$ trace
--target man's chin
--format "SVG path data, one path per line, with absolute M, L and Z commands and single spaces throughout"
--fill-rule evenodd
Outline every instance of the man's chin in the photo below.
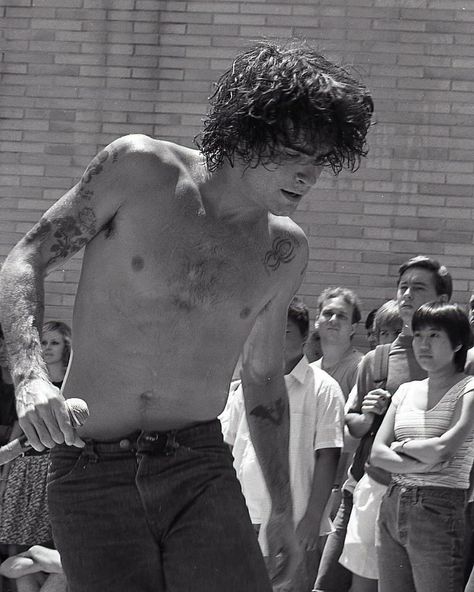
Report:
M 297 208 L 297 204 L 293 204 L 289 203 L 283 206 L 275 207 L 270 210 L 273 215 L 278 216 L 290 216 L 295 212 Z

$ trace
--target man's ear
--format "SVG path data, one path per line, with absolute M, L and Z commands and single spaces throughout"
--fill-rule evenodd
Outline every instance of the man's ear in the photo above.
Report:
M 351 338 L 355 335 L 357 326 L 358 323 L 353 323 L 352 326 Z

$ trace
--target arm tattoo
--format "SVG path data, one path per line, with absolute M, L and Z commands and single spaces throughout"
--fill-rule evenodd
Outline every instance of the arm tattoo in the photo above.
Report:
M 96 217 L 92 208 L 88 207 L 83 207 L 79 212 L 77 217 L 71 216 L 67 216 L 56 218 L 49 220 L 45 218 L 41 220 L 26 234 L 25 240 L 28 244 L 37 240 L 41 243 L 46 238 L 52 234 L 53 239 L 50 248 L 52 255 L 48 262 L 49 265 L 62 258 L 66 258 L 81 249 L 97 231 Z
M 51 229 L 52 223 L 48 220 L 43 218 L 25 235 L 25 239 L 26 243 L 30 243 L 36 240 L 40 242 L 47 236 Z
M 100 174 L 102 172 L 104 163 L 108 160 L 109 154 L 107 150 L 102 150 L 90 163 L 86 169 L 83 176 L 82 181 L 84 184 L 88 184 L 91 180 L 93 176 Z
M 299 242 L 292 236 L 287 236 L 283 237 L 276 237 L 273 241 L 272 246 L 266 253 L 264 257 L 264 266 L 268 272 L 277 270 L 282 263 L 288 263 L 294 259 L 296 255 L 296 251 L 299 246 Z
M 251 410 L 250 413 L 252 415 L 263 420 L 269 421 L 275 425 L 281 425 L 283 421 L 285 414 L 285 406 L 283 401 L 280 397 L 273 405 L 268 406 L 260 405 Z
M 94 191 L 89 188 L 88 186 L 94 176 L 99 175 L 103 170 L 105 162 L 109 159 L 109 153 L 105 148 L 93 159 L 86 169 L 80 182 L 79 189 L 79 193 L 80 197 L 86 200 L 91 200 L 94 195 Z M 111 162 L 116 163 L 118 159 L 118 153 L 115 149 L 111 149 Z
M 85 206 L 80 208 L 76 215 L 64 216 L 51 219 L 44 218 L 27 233 L 25 240 L 30 243 L 36 240 L 42 241 L 52 234 L 53 240 L 50 249 L 51 257 L 48 261 L 48 265 L 52 264 L 61 259 L 66 258 L 78 251 L 97 233 L 97 222 L 93 207 Z M 94 192 L 89 185 L 93 177 L 98 175 L 103 171 L 106 160 L 115 163 L 118 159 L 118 152 L 114 149 L 104 149 L 94 158 L 86 169 L 79 184 L 78 193 L 79 197 L 88 202 L 93 198 Z
M 49 249 L 53 254 L 48 263 L 51 264 L 59 259 L 66 258 L 75 252 L 79 251 L 87 243 L 91 236 L 96 235 L 96 217 L 92 208 L 88 207 L 84 207 L 79 212 L 77 218 L 72 216 L 66 216 L 62 218 L 58 218 L 51 221 L 54 231 L 53 235 L 55 240 Z

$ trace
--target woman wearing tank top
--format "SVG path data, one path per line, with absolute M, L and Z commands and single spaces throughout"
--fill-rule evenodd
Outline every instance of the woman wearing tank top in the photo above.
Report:
M 422 306 L 415 312 L 412 320 L 414 352 L 419 365 L 428 372 L 428 379 L 402 384 L 392 398 L 392 403 L 376 436 L 371 455 L 371 463 L 392 472 L 392 479 L 382 501 L 379 517 L 378 561 L 379 565 L 379 592 L 463 592 L 463 578 L 464 508 L 469 486 L 469 476 L 474 458 L 474 377 L 468 377 L 463 372 L 471 335 L 468 318 L 462 308 L 456 304 L 430 303 Z

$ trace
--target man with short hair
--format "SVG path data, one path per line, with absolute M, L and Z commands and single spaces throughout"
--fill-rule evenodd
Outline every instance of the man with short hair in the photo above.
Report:
M 344 416 L 344 399 L 338 383 L 326 373 L 315 366 L 309 364 L 304 352 L 304 347 L 309 331 L 309 310 L 299 298 L 294 298 L 289 306 L 285 344 L 285 380 L 288 392 L 290 415 L 290 438 L 289 442 L 290 472 L 294 517 L 298 539 L 305 552 L 305 556 L 296 573 L 292 582 L 285 588 L 285 592 L 310 592 L 316 575 L 320 556 L 319 537 L 330 532 L 331 526 L 325 509 L 329 498 L 343 442 Z M 241 388 L 230 395 L 221 418 L 224 440 L 233 447 L 235 469 L 241 483 L 253 523 L 259 531 L 259 538 L 264 555 L 268 555 L 266 532 L 270 503 L 269 495 L 250 439 Z
M 361 319 L 361 306 L 358 296 L 351 290 L 345 287 L 327 287 L 320 295 L 317 302 L 319 315 L 316 320 L 315 325 L 320 335 L 322 357 L 313 364 L 326 372 L 336 380 L 341 388 L 346 402 L 351 391 L 355 384 L 358 366 L 363 354 L 353 346 L 352 341 L 357 325 Z M 345 476 L 358 440 L 351 437 L 346 428 L 344 447 L 339 461 L 334 483 L 331 504 L 332 508 L 331 513 L 332 518 L 340 502 L 341 491 L 340 486 Z
M 346 400 L 356 380 L 358 364 L 364 355 L 352 345 L 352 340 L 357 324 L 361 318 L 360 303 L 356 294 L 350 289 L 343 287 L 327 288 L 318 297 L 318 317 L 315 324 L 319 332 L 323 356 L 313 364 L 324 370 L 338 382 Z
M 358 592 L 376 592 L 378 572 L 376 564 L 375 533 L 375 522 L 378 505 L 390 476 L 382 470 L 366 464 L 370 451 L 371 442 L 386 412 L 391 396 L 402 383 L 425 378 L 427 373 L 418 365 L 413 352 L 411 322 L 414 311 L 427 301 L 448 301 L 452 293 L 452 279 L 447 269 L 434 259 L 420 255 L 412 258 L 399 267 L 396 297 L 403 322 L 402 332 L 389 347 L 387 374 L 383 379 L 384 388 L 380 388 L 374 362 L 377 349 L 367 353 L 362 360 L 358 371 L 355 396 L 351 407 L 346 415 L 346 422 L 352 435 L 357 438 L 362 438 L 348 473 L 348 478 L 343 487 L 342 501 L 335 520 L 335 532 L 330 535 L 322 558 L 315 588 L 316 592 L 346 592 L 351 586 Z M 363 515 L 363 507 L 370 511 L 370 515 Z M 365 470 L 368 475 L 360 482 Z
M 217 416 L 222 411 L 238 356 L 244 350 L 242 376 L 250 432 L 273 502 L 267 532 L 272 556 L 278 559 L 278 570 L 273 573 L 276 586 L 289 579 L 300 557 L 293 524 L 288 462 L 288 402 L 283 373 L 283 346 L 288 304 L 300 285 L 309 256 L 305 233 L 289 218 L 327 164 L 337 173 L 344 167 L 355 170 L 364 154 L 373 105 L 367 90 L 342 69 L 326 60 L 302 41 L 282 46 L 267 40 L 239 54 L 217 85 L 199 142 L 200 151 L 140 135 L 130 135 L 112 142 L 90 163 L 79 183 L 58 200 L 7 257 L 0 280 L 0 306 L 15 387 L 19 422 L 34 449 L 52 448 L 47 496 L 54 536 L 71 592 L 153 591 L 264 592 L 271 588 Z M 73 354 L 62 393 L 50 383 L 41 353 L 40 335 L 44 295 L 44 276 L 86 246 L 75 304 Z M 83 396 L 91 411 L 87 423 L 74 432 L 64 399 Z

